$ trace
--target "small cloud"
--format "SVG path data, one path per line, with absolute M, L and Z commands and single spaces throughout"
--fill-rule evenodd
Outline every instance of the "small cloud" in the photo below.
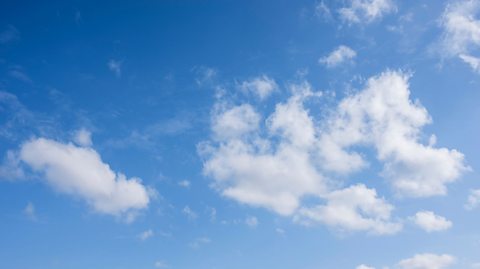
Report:
M 338 12 L 343 20 L 350 24 L 355 23 L 370 23 L 382 17 L 386 14 L 396 11 L 396 7 L 395 3 L 391 0 L 349 0 L 347 5 L 344 7 L 339 9 Z
M 157 261 L 154 263 L 154 267 L 157 268 L 169 268 L 169 266 L 163 261 Z
M 470 190 L 470 194 L 468 197 L 468 201 L 465 207 L 468 210 L 472 210 L 476 208 L 480 203 L 480 189 L 473 189 L 475 190 Z
M 143 185 L 141 179 L 134 177 L 128 178 L 124 175 L 110 169 L 109 165 L 103 162 L 99 154 L 92 148 L 78 147 L 71 143 L 64 143 L 44 138 L 36 138 L 23 143 L 18 154 L 20 161 L 29 167 L 38 175 L 45 175 L 45 182 L 53 189 L 59 192 L 81 198 L 97 213 L 111 215 L 129 222 L 133 221 L 139 211 L 147 208 L 151 200 L 153 191 L 147 186 Z
M 421 254 L 417 254 L 410 258 L 402 260 L 398 263 L 398 267 L 404 269 L 443 269 L 448 268 L 455 263 L 455 257 L 446 254 L 440 255 L 429 253 L 425 253 Z
M 81 21 L 83 21 L 81 12 L 77 10 L 75 13 L 74 19 L 76 24 L 79 25 L 83 22 Z
M 354 50 L 349 47 L 344 45 L 341 45 L 338 47 L 328 55 L 319 59 L 319 63 L 323 64 L 330 68 L 338 66 L 343 63 L 348 62 L 352 62 L 354 58 L 355 58 L 357 54 Z
M 122 62 L 117 60 L 113 60 L 112 58 L 107 64 L 108 67 L 110 71 L 111 71 L 118 77 L 120 77 L 122 72 Z
M 480 58 L 476 57 L 466 54 L 460 54 L 459 57 L 462 60 L 470 66 L 475 72 L 480 73 Z
M 315 15 L 327 21 L 329 21 L 333 19 L 332 13 L 330 9 L 324 2 L 325 1 L 320 1 L 322 2 L 318 2 L 315 6 Z
M 91 132 L 83 128 L 76 131 L 74 137 L 74 142 L 81 146 L 86 147 L 90 147 L 92 144 L 91 136 Z
M 161 232 L 158 232 L 158 235 L 162 236 L 160 237 L 168 238 L 172 238 L 173 236 L 171 233 L 163 231 L 159 231 Z
M 195 82 L 196 82 L 198 86 L 204 86 L 212 83 L 212 82 L 217 75 L 217 70 L 213 68 L 201 66 L 202 67 L 196 67 L 192 70 L 196 73 L 196 77 Z
M 190 181 L 186 180 L 181 180 L 183 181 L 178 182 L 178 185 L 181 187 L 185 188 L 189 188 L 191 185 Z
M 246 225 L 250 227 L 250 228 L 254 228 L 258 226 L 259 223 L 257 218 L 253 216 L 248 216 L 250 217 L 247 217 L 245 221 Z
M 356 269 L 374 269 L 376 268 L 368 266 L 363 264 L 362 264 L 358 266 L 357 265 Z
M 257 77 L 250 80 L 244 81 L 240 83 L 239 87 L 243 92 L 247 92 L 252 93 L 257 96 L 260 100 L 263 100 L 273 93 L 278 87 L 277 83 L 271 78 L 265 75 L 261 76 Z
M 154 237 L 154 232 L 150 229 L 148 230 L 147 230 L 139 234 L 138 237 L 141 241 L 144 241 L 152 237 L 153 235 Z
M 28 203 L 24 209 L 23 212 L 29 219 L 35 221 L 37 220 L 35 208 L 33 204 L 34 203 L 29 202 Z
M 200 237 L 198 238 L 197 238 L 188 244 L 188 246 L 192 248 L 197 249 L 203 245 L 205 245 L 211 243 L 211 239 L 207 237 Z
M 0 31 L 0 44 L 5 44 L 13 41 L 19 39 L 20 35 L 19 31 L 13 26 L 12 25 L 8 25 L 1 33 Z
M 448 3 L 440 19 L 440 24 L 443 31 L 438 44 L 434 45 L 434 52 L 436 49 L 441 58 L 447 58 L 458 57 L 472 68 L 476 72 L 480 72 L 480 59 L 470 54 L 477 51 L 480 46 L 480 21 L 478 17 L 480 9 L 480 1 L 452 1 Z
M 23 71 L 21 67 L 17 66 L 10 68 L 9 72 L 8 73 L 9 76 L 20 81 L 31 84 L 32 82 L 31 78 Z
M 276 227 L 275 232 L 280 235 L 285 235 L 285 233 L 286 233 L 284 229 L 278 228 L 277 229 Z
M 182 211 L 184 215 L 185 215 L 191 220 L 193 220 L 197 218 L 198 217 L 197 213 L 192 210 L 189 206 L 185 206 Z
M 441 216 L 434 214 L 434 212 L 430 211 L 420 211 L 415 214 L 415 216 L 411 217 L 411 220 L 418 226 L 424 230 L 430 233 L 431 232 L 441 231 L 449 229 L 453 225 L 452 222 Z
M 209 211 L 210 219 L 211 222 L 215 222 L 217 217 L 217 212 L 216 208 L 212 207 L 208 207 L 207 210 Z
M 3 161 L 0 165 L 0 180 L 7 180 L 11 181 L 21 179 L 25 177 L 25 175 L 24 171 L 20 166 L 20 160 L 18 154 L 15 152 L 11 150 L 7 151 L 6 155 Z

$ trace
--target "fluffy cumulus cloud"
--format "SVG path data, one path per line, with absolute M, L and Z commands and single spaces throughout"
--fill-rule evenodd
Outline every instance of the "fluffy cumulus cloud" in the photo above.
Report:
M 430 143 L 424 144 L 420 142 L 421 128 L 432 121 L 427 111 L 417 100 L 411 100 L 408 81 L 409 77 L 401 72 L 388 71 L 369 79 L 364 89 L 348 97 L 341 101 L 336 111 L 331 117 L 324 133 L 320 138 L 319 151 L 326 169 L 342 173 L 355 171 L 365 166 L 365 162 L 359 153 L 349 150 L 353 146 L 372 146 L 376 151 L 376 158 L 385 165 L 381 175 L 389 180 L 396 191 L 403 195 L 416 197 L 438 195 L 444 195 L 447 191 L 446 184 L 454 182 L 467 168 L 464 163 L 464 155 L 457 151 L 444 148 L 437 148 L 434 144 L 435 139 L 430 139 Z
M 141 241 L 144 241 L 154 236 L 154 234 L 153 230 L 149 229 L 150 230 L 147 230 L 139 234 L 138 237 Z
M 398 267 L 404 269 L 443 269 L 451 267 L 455 263 L 455 259 L 453 256 L 445 254 L 441 255 L 434 254 L 428 253 L 423 254 L 418 254 L 410 258 L 402 260 L 398 263 Z
M 86 201 L 95 212 L 123 217 L 128 221 L 132 220 L 138 211 L 147 207 L 149 203 L 151 193 L 148 188 L 144 186 L 139 178 L 128 178 L 123 174 L 112 171 L 108 164 L 104 163 L 98 153 L 93 148 L 76 146 L 70 143 L 66 144 L 43 138 L 38 138 L 26 142 L 22 145 L 18 154 L 21 161 L 27 165 L 33 170 L 41 174 L 47 184 L 59 192 L 78 197 Z
M 83 128 L 81 129 L 80 129 L 75 132 L 74 139 L 75 143 L 76 143 L 81 146 L 88 147 L 92 145 L 91 134 L 91 132 Z
M 253 228 L 257 227 L 259 223 L 257 218 L 253 216 L 250 216 L 245 219 L 246 226 L 247 225 L 249 227 Z
M 266 208 L 285 216 L 292 216 L 301 223 L 321 223 L 344 231 L 365 231 L 375 234 L 391 234 L 401 230 L 401 224 L 393 220 L 392 213 L 394 207 L 390 204 L 373 189 L 361 184 L 344 187 L 337 179 L 369 167 L 362 149 L 374 148 L 374 157 L 384 166 L 380 174 L 390 182 L 395 191 L 403 195 L 416 197 L 423 196 L 441 195 L 447 192 L 447 184 L 455 181 L 466 169 L 463 155 L 455 150 L 435 147 L 433 138 L 427 143 L 421 143 L 421 128 L 432 121 L 425 108 L 417 101 L 411 100 L 408 82 L 409 77 L 401 72 L 388 71 L 369 79 L 363 89 L 344 98 L 339 104 L 317 118 L 308 108 L 308 104 L 322 96 L 320 92 L 314 92 L 308 82 L 290 85 L 291 96 L 283 102 L 277 103 L 272 113 L 265 116 L 249 103 L 233 104 L 222 96 L 212 110 L 211 124 L 212 138 L 198 145 L 199 152 L 204 159 L 203 174 L 213 179 L 213 187 L 223 195 L 244 204 Z M 316 205 L 306 205 L 301 202 L 309 196 L 320 202 Z
M 327 195 L 327 204 L 317 206 L 313 208 L 303 208 L 299 210 L 298 217 L 317 221 L 333 227 L 348 231 L 362 230 L 377 234 L 392 234 L 398 232 L 403 226 L 399 223 L 391 222 L 391 213 L 394 207 L 381 198 L 378 198 L 375 190 L 367 188 L 365 185 L 359 184 L 344 189 L 333 191 Z
M 169 268 L 168 264 L 166 262 L 162 261 L 157 261 L 154 263 L 154 267 L 157 268 Z
M 122 62 L 117 60 L 111 59 L 112 60 L 108 61 L 107 66 L 111 72 L 112 71 L 117 77 L 120 77 L 122 72 Z
M 315 132 L 312 119 L 303 105 L 303 98 L 300 94 L 296 94 L 286 102 L 277 104 L 275 111 L 266 121 L 249 103 L 231 107 L 219 104 L 214 110 L 212 120 L 213 141 L 201 144 L 200 151 L 206 158 L 204 165 L 204 173 L 213 178 L 215 187 L 221 191 L 223 195 L 249 205 L 266 207 L 282 215 L 290 215 L 298 208 L 300 197 L 309 194 L 318 195 L 325 192 L 325 180 L 313 163 L 309 152 L 315 141 Z M 275 146 L 272 140 L 261 135 L 260 122 L 261 118 L 269 135 L 279 140 Z M 305 91 L 311 91 L 307 85 Z
M 452 227 L 452 222 L 441 216 L 436 215 L 434 212 L 430 211 L 419 211 L 411 218 L 414 223 L 418 226 L 424 230 L 428 232 L 433 232 L 446 230 Z
M 465 205 L 466 209 L 471 210 L 475 209 L 480 203 L 480 189 L 472 189 L 474 190 L 470 190 L 470 195 L 469 193 L 467 204 Z
M 451 2 L 453 3 L 447 5 L 441 19 L 441 24 L 443 29 L 443 33 L 440 48 L 443 57 L 458 57 L 466 63 L 470 65 L 475 71 L 480 72 L 479 68 L 480 58 L 470 54 L 475 50 L 479 48 L 480 44 L 480 20 L 478 20 L 478 14 L 480 10 L 480 2 L 473 0 Z
M 374 269 L 376 268 L 368 266 L 363 264 L 362 264 L 358 266 L 357 265 L 356 269 Z
M 338 47 L 328 55 L 319 59 L 319 63 L 326 65 L 328 67 L 335 67 L 343 63 L 348 62 L 352 62 L 353 60 L 356 56 L 356 52 L 348 46 L 341 45 Z
M 212 130 L 215 135 L 218 139 L 223 140 L 228 140 L 236 137 L 240 137 L 253 131 L 257 129 L 260 121 L 260 116 L 257 114 L 252 106 L 248 104 L 242 104 L 244 105 L 237 106 L 221 112 L 215 113 L 212 126 Z M 218 107 L 217 109 L 221 110 L 222 108 Z
M 271 78 L 265 75 L 264 75 L 257 77 L 250 80 L 244 81 L 239 84 L 239 88 L 244 92 L 249 93 L 251 93 L 258 97 L 259 99 L 263 100 L 266 98 L 275 91 L 278 87 L 275 81 Z
M 35 220 L 37 219 L 35 207 L 33 203 L 30 202 L 29 201 L 23 211 L 24 214 L 31 220 Z
M 396 9 L 395 3 L 391 0 L 348 0 L 346 6 L 339 9 L 338 11 L 341 18 L 345 21 L 349 23 L 369 23 L 384 16 L 384 15 L 395 11 Z

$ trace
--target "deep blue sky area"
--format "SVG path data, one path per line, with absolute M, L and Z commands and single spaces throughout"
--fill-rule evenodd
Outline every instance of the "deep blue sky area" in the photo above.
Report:
M 124 269 L 162 268 L 177 269 L 453 269 L 480 268 L 480 239 L 479 226 L 480 188 L 478 169 L 480 165 L 480 0 L 412 1 L 386 0 L 216 1 L 161 1 L 3 1 L 0 5 L 0 268 L 21 269 L 61 268 Z

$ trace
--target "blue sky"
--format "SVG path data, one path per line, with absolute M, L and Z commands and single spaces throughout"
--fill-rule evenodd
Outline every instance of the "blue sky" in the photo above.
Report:
M 243 269 L 247 268 L 306 269 L 333 268 L 372 269 L 392 268 L 407 269 L 480 268 L 480 217 L 479 153 L 480 143 L 480 0 L 434 1 L 364 0 L 312 1 L 51 1 L 47 3 L 17 1 L 0 5 L 0 267 L 16 269 L 63 268 L 102 268 Z

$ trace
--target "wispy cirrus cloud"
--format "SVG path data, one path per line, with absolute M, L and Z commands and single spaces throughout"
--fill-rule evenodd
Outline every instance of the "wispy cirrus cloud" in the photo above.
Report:
M 0 44 L 6 44 L 10 42 L 14 41 L 20 38 L 20 33 L 17 28 L 12 25 L 8 25 L 5 27 L 0 32 Z

